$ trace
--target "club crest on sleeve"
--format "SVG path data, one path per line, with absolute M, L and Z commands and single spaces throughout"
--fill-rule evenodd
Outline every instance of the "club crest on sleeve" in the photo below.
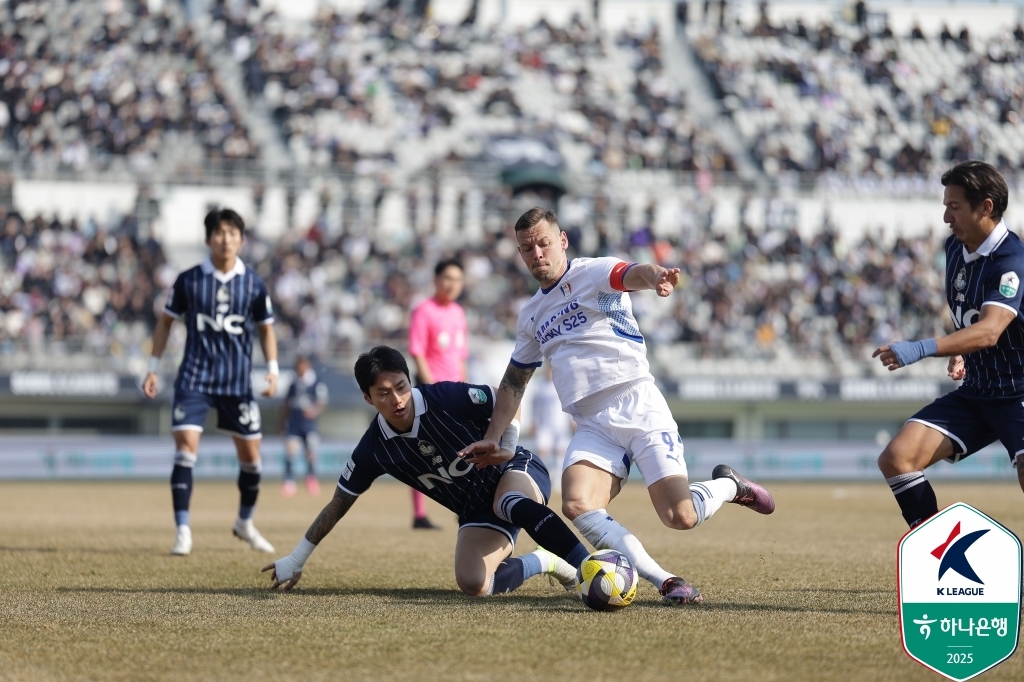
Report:
M 477 388 L 471 388 L 467 391 L 471 401 L 475 404 L 481 405 L 487 403 L 487 396 L 484 390 Z
M 956 290 L 960 291 L 964 289 L 966 285 L 966 271 L 964 267 L 961 267 L 954 280 L 953 285 Z
M 1003 274 L 1000 279 L 999 290 L 1000 294 L 1007 298 L 1013 298 L 1017 293 L 1019 286 L 1019 279 L 1015 272 L 1011 271 Z

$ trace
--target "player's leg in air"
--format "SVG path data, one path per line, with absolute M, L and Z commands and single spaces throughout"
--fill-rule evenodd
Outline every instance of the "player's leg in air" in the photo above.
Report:
M 763 487 L 742 477 L 725 464 L 715 467 L 712 480 L 689 484 L 683 453 L 683 445 L 664 399 L 653 385 L 642 384 L 616 404 L 590 417 L 577 417 L 578 429 L 570 444 L 562 481 L 563 512 L 589 542 L 599 549 L 611 548 L 626 555 L 642 577 L 657 587 L 666 602 L 681 604 L 698 603 L 704 600 L 698 589 L 680 577 L 666 571 L 647 553 L 638 539 L 608 514 L 607 507 L 626 481 L 631 463 L 637 465 L 659 517 L 668 528 L 686 530 L 696 527 L 709 518 L 726 502 L 738 503 L 765 515 L 774 512 L 774 501 Z
M 284 479 L 281 492 L 284 497 L 292 497 L 296 494 L 296 489 L 294 469 L 296 457 L 303 444 L 303 437 L 292 433 L 288 433 L 285 442 L 285 463 Z
M 588 554 L 588 550 L 558 516 L 545 505 L 550 492 L 550 479 L 538 456 L 520 448 L 496 487 L 492 509 L 480 514 L 461 517 L 455 557 L 456 581 L 462 591 L 471 597 L 512 592 L 534 575 L 549 574 L 568 590 L 573 590 L 577 568 Z M 510 558 L 519 529 L 524 529 L 539 546 L 537 550 L 519 557 Z
M 426 496 L 420 491 L 415 489 L 411 489 L 411 493 L 413 509 L 413 521 L 412 525 L 413 529 L 436 530 L 441 528 L 431 522 L 427 516 L 426 507 Z

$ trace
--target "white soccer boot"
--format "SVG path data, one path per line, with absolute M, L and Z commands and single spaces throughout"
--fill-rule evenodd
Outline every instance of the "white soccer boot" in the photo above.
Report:
M 542 571 L 550 576 L 553 581 L 557 581 L 566 591 L 571 591 L 575 589 L 577 570 L 561 558 L 545 549 L 539 547 L 534 553 L 541 561 Z
M 275 552 L 274 548 L 258 531 L 255 527 L 251 519 L 236 519 L 232 532 L 238 538 L 249 543 L 253 550 L 262 552 L 271 553 Z
M 193 544 L 191 531 L 189 526 L 185 525 L 177 526 L 177 533 L 175 543 L 171 550 L 171 555 L 186 556 L 190 554 L 192 550 Z

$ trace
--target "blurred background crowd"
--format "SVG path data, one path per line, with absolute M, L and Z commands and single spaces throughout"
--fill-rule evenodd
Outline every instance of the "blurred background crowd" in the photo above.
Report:
M 481 22 L 485 3 L 467 2 L 461 21 L 436 21 L 427 2 L 367 1 L 359 11 L 326 4 L 302 21 L 266 3 L 216 0 L 201 14 L 195 2 L 115 0 L 5 0 L 0 12 L 0 356 L 25 348 L 141 357 L 168 287 L 195 251 L 181 250 L 169 202 L 142 213 L 58 219 L 49 211 L 16 206 L 18 175 L 124 171 L 144 179 L 153 169 L 238 164 L 240 182 L 254 198 L 244 259 L 268 281 L 285 350 L 328 358 L 344 357 L 373 341 L 405 339 L 410 307 L 429 293 L 433 264 L 454 255 L 466 266 L 465 306 L 473 336 L 511 340 L 518 310 L 536 287 L 520 263 L 509 227 L 521 211 L 538 203 L 558 210 L 575 256 L 610 255 L 683 267 L 684 284 L 673 298 L 633 297 L 642 328 L 655 346 L 674 346 L 689 358 L 863 363 L 872 348 L 889 340 L 935 336 L 947 325 L 941 278 L 943 232 L 936 177 L 953 162 L 983 157 L 1011 175 L 1023 165 L 1024 29 L 1012 24 L 981 38 L 964 29 L 895 31 L 862 4 L 833 3 L 831 13 L 774 15 L 769 3 L 673 3 L 674 22 L 599 23 L 597 1 L 562 21 L 539 20 L 523 27 Z M 849 216 L 747 221 L 750 196 L 797 205 L 786 188 L 807 192 L 920 193 L 934 201 L 927 230 L 909 231 L 876 211 L 851 231 Z M 348 193 L 303 212 L 295 208 L 300 172 L 288 187 L 283 229 L 267 229 L 268 168 L 334 173 Z M 458 196 L 455 210 L 443 210 L 447 195 Z

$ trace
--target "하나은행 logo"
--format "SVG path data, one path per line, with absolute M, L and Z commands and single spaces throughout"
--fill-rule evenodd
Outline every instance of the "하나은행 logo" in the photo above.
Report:
M 987 515 L 964 503 L 955 503 L 911 530 L 900 540 L 897 551 L 897 581 L 902 642 L 905 652 L 917 662 L 950 679 L 963 681 L 985 672 L 1011 656 L 1016 649 L 1020 624 L 1022 544 L 1012 532 Z

